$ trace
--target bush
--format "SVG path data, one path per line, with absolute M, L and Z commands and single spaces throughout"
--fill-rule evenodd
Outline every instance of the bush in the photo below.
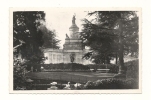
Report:
M 125 65 L 127 69 L 126 77 L 129 78 L 133 78 L 138 79 L 139 73 L 139 60 L 133 60 L 135 61 L 130 61 L 126 63 L 125 64 Z
M 110 71 L 109 69 L 109 73 L 118 73 L 119 69 L 119 66 L 117 65 L 111 64 L 109 67 Z
M 32 86 L 30 82 L 27 82 L 27 78 L 28 79 L 25 75 L 27 73 L 26 68 L 27 67 L 20 64 L 18 65 L 14 65 L 13 70 L 13 89 L 16 90 L 26 90 L 31 88 Z
M 110 64 L 105 65 L 107 64 L 90 64 L 86 66 L 90 67 L 88 68 L 95 69 L 105 69 L 109 68 Z
M 104 64 L 94 64 L 86 65 L 75 63 L 69 63 L 67 64 L 61 63 L 57 64 L 28 64 L 27 66 L 27 70 L 31 70 L 31 66 L 33 66 L 35 72 L 37 69 L 37 71 L 41 71 L 41 67 L 44 67 L 44 70 L 47 71 L 90 71 L 90 69 L 94 69 L 94 71 L 97 71 L 97 69 L 110 69 L 109 72 L 110 73 L 118 73 L 119 67 L 117 65 L 111 64 L 106 64 L 108 65 Z
M 82 64 L 74 63 L 69 63 L 67 64 L 61 63 L 57 64 L 33 64 L 27 65 L 30 67 L 33 66 L 35 71 L 36 68 L 39 72 L 40 70 L 41 69 L 39 68 L 44 67 L 44 70 L 47 71 L 89 71 L 90 70 L 88 66 Z M 31 68 L 27 68 L 29 69 Z
M 85 89 L 135 89 L 138 87 L 134 84 L 136 84 L 136 81 L 132 79 L 130 80 L 115 79 L 101 79 L 103 80 L 98 80 L 94 82 L 88 81 L 84 86 Z
M 127 62 L 124 64 L 127 70 L 127 78 L 138 78 L 139 74 L 139 60 L 135 60 Z M 119 66 L 114 64 L 89 64 L 91 65 L 86 65 L 91 69 L 95 69 L 93 70 L 102 69 L 109 69 L 109 73 L 118 73 L 119 69 Z

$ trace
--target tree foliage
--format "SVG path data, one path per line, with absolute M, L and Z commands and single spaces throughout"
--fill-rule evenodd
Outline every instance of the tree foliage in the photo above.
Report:
M 45 13 L 42 11 L 36 11 L 28 12 L 22 11 L 20 12 L 14 12 L 13 15 L 13 45 L 15 49 L 14 50 L 14 55 L 19 54 L 21 55 L 22 59 L 25 59 L 33 63 L 39 63 L 43 62 L 44 58 L 44 56 L 42 50 L 44 48 L 59 48 L 58 44 L 59 42 L 60 41 L 56 39 L 56 32 L 48 29 L 43 23 L 45 23 Z
M 45 20 L 45 13 L 42 11 L 24 11 L 21 11 L 17 12 L 13 12 L 13 45 L 14 49 L 17 45 L 23 44 L 22 45 L 16 48 L 14 52 L 14 57 L 16 53 L 17 54 L 20 54 L 22 58 L 34 63 L 40 63 L 43 59 L 43 54 L 40 48 L 41 48 L 43 44 L 43 40 L 42 37 L 43 35 L 41 30 L 38 30 L 38 27 L 42 24 L 41 21 L 44 20 Z
M 138 31 L 139 33 L 138 26 L 138 17 L 136 12 L 134 11 L 96 11 L 94 12 L 89 12 L 88 15 L 93 16 L 97 16 L 92 20 L 84 19 L 83 29 L 81 33 L 81 37 L 83 40 L 84 45 L 90 47 L 90 49 L 93 51 L 88 53 L 83 57 L 86 58 L 90 58 L 95 62 L 99 63 L 103 62 L 104 59 L 110 59 L 115 57 L 117 53 L 120 63 L 121 66 L 125 66 L 123 64 L 123 56 L 129 54 L 130 54 L 137 57 L 138 55 Z
M 43 36 L 43 40 L 44 42 L 42 47 L 45 48 L 50 48 L 59 49 L 59 42 L 61 41 L 56 38 L 57 36 L 56 35 L 56 31 L 54 30 L 49 30 L 46 26 L 42 25 L 40 28 L 41 32 L 42 30 Z
M 42 11 L 16 11 L 18 12 L 13 12 L 13 40 L 14 66 L 13 75 L 14 87 L 15 91 L 17 89 L 26 89 L 31 88 L 27 81 L 28 81 L 28 78 L 26 78 L 25 73 L 26 72 L 24 72 L 27 67 L 27 63 L 31 65 L 34 64 L 38 64 L 43 63 L 44 57 L 43 50 L 41 49 L 51 47 L 55 48 L 59 48 L 58 46 L 59 40 L 56 39 L 56 36 L 55 31 L 51 31 L 46 28 L 43 23 L 45 22 L 45 13 Z

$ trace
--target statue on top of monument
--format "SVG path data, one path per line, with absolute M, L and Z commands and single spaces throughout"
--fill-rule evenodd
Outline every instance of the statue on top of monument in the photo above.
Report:
M 69 39 L 69 37 L 66 33 L 66 38 Z
M 72 20 L 72 24 L 76 24 L 75 23 L 76 18 L 75 17 L 76 15 L 74 13 Z

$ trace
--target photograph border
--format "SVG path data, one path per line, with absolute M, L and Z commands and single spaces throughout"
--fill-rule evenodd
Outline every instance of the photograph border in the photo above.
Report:
M 92 7 L 86 8 L 88 7 L 78 7 L 80 8 L 74 7 L 60 7 L 42 8 L 31 8 L 29 7 L 25 8 L 18 7 L 14 8 L 10 8 L 9 11 L 9 93 L 23 93 L 27 94 L 32 93 L 54 93 L 52 94 L 57 93 L 66 94 L 70 93 L 75 94 L 79 94 L 83 93 L 90 94 L 88 93 L 94 94 L 111 93 L 111 94 L 116 93 L 120 94 L 123 93 L 142 93 L 142 9 L 138 7 L 132 7 L 134 8 L 128 7 L 108 7 L 100 8 L 102 7 L 96 8 Z M 75 11 L 96 11 L 94 10 L 101 11 L 138 11 L 139 19 L 139 89 L 120 89 L 112 90 L 114 89 L 106 90 L 101 89 L 95 90 L 13 90 L 13 11 L 44 11 L 42 10 L 59 11 L 71 11 L 72 9 L 73 13 Z

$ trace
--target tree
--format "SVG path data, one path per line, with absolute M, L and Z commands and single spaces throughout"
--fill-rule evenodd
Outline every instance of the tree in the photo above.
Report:
M 45 48 L 50 48 L 59 49 L 59 42 L 61 41 L 56 38 L 56 34 L 55 30 L 50 30 L 46 27 L 47 26 L 41 25 L 39 29 L 42 31 L 43 35 L 43 40 L 44 42 L 42 47 Z
M 25 76 L 24 72 L 23 72 L 27 67 L 27 63 L 31 65 L 34 64 L 36 65 L 37 64 L 43 63 L 43 60 L 45 60 L 43 52 L 43 47 L 47 48 L 50 44 L 50 47 L 58 48 L 58 46 L 57 45 L 59 40 L 56 39 L 55 31 L 51 31 L 46 28 L 43 24 L 45 21 L 45 13 L 42 11 L 18 11 L 17 12 L 13 12 L 13 40 L 14 66 L 14 71 L 13 69 L 14 75 L 13 79 L 14 83 L 14 89 L 21 89 L 26 88 L 26 89 L 30 88 L 31 89 L 28 84 L 24 84 L 27 82 L 25 81 L 29 81 Z M 24 59 L 23 62 L 22 62 L 18 60 Z M 48 41 L 51 40 L 53 41 Z
M 16 46 L 21 44 L 22 42 L 22 45 L 16 48 L 15 48 L 14 55 L 14 56 L 20 54 L 22 59 L 25 59 L 30 62 L 35 63 L 41 63 L 43 60 L 43 53 L 41 49 L 42 45 L 43 45 L 43 41 L 42 37 L 43 37 L 42 31 L 37 28 L 43 23 L 41 23 L 42 19 L 44 22 L 45 18 L 45 13 L 42 11 L 16 11 L 18 12 L 13 12 L 13 47 L 16 47 Z
M 18 12 L 13 12 L 13 53 L 14 61 L 13 66 L 14 64 L 13 71 L 13 82 L 14 90 L 26 89 L 30 89 L 33 87 L 29 84 L 28 80 L 29 80 L 25 75 L 26 66 L 27 62 L 30 63 L 39 63 L 43 62 L 43 53 L 41 49 L 42 45 L 43 45 L 43 41 L 42 37 L 43 37 L 42 31 L 38 29 L 41 24 L 42 24 L 41 21 L 44 20 L 45 20 L 45 13 L 41 11 L 31 11 L 33 12 L 27 11 L 16 11 Z M 21 63 L 22 59 L 24 59 L 23 62 L 22 61 Z
M 130 54 L 133 56 L 138 56 L 138 17 L 135 11 L 96 11 L 94 12 L 87 13 L 89 14 L 87 15 L 94 16 L 95 14 L 96 18 L 92 20 L 94 21 L 90 21 L 86 19 L 84 19 L 85 24 L 83 24 L 83 29 L 81 33 L 81 37 L 85 46 L 89 46 L 92 51 L 92 52 L 87 53 L 85 56 L 94 60 L 101 61 L 106 58 L 110 58 L 118 56 L 119 58 L 119 74 L 125 75 L 126 71 L 126 69 L 124 66 L 124 61 L 123 59 L 124 55 Z M 96 53 L 96 57 L 95 55 Z

